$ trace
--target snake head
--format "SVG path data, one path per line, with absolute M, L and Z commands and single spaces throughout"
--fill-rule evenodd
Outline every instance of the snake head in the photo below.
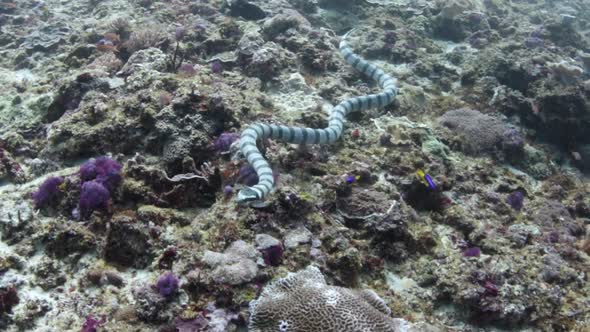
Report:
M 239 191 L 237 195 L 236 202 L 239 204 L 249 204 L 256 201 L 259 201 L 260 199 L 256 191 L 249 187 L 245 187 Z

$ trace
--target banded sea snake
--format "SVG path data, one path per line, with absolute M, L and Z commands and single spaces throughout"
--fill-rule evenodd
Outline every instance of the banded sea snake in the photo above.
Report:
M 356 69 L 378 82 L 382 92 L 348 99 L 340 103 L 331 110 L 328 127 L 324 129 L 319 129 L 296 127 L 289 127 L 282 125 L 255 123 L 249 126 L 242 132 L 239 143 L 240 150 L 257 174 L 260 181 L 256 185 L 242 188 L 238 193 L 236 201 L 241 204 L 261 201 L 270 193 L 274 186 L 273 172 L 268 163 L 258 149 L 256 143 L 258 139 L 272 138 L 295 144 L 327 144 L 332 143 L 339 139 L 343 131 L 343 123 L 346 115 L 350 112 L 382 107 L 390 103 L 395 99 L 397 92 L 395 79 L 354 53 L 346 41 L 347 36 L 353 31 L 350 31 L 342 37 L 339 47 L 339 51 L 346 61 Z

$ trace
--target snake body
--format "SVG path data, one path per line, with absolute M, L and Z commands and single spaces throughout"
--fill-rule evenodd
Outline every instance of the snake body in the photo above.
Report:
M 268 138 L 277 139 L 290 143 L 301 144 L 327 144 L 332 143 L 339 139 L 343 131 L 343 123 L 346 115 L 350 112 L 382 107 L 390 103 L 395 99 L 397 92 L 395 79 L 354 53 L 345 40 L 350 31 L 342 37 L 339 47 L 339 51 L 346 61 L 356 69 L 376 81 L 383 92 L 348 99 L 335 106 L 330 114 L 328 128 L 318 129 L 298 127 L 289 127 L 281 125 L 258 123 L 251 124 L 242 132 L 239 144 L 241 152 L 257 173 L 259 181 L 256 185 L 242 188 L 238 193 L 236 200 L 239 203 L 245 203 L 261 201 L 269 194 L 274 186 L 273 172 L 268 163 L 260 152 L 256 144 L 256 140 Z

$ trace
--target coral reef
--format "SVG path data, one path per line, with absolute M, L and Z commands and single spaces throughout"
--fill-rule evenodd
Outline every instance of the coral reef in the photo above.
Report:
M 0 1 L 0 316 L 0 331 L 203 331 L 292 331 L 349 330 L 394 324 L 387 330 L 480 332 L 501 331 L 581 332 L 590 329 L 590 183 L 589 97 L 590 91 L 590 5 L 589 1 L 418 0 L 150 0 Z M 235 202 L 239 194 L 259 183 L 266 187 L 264 201 L 245 206 Z M 384 99 L 382 87 L 394 87 L 385 77 L 395 77 L 396 100 Z M 288 128 L 333 128 L 328 130 L 292 131 Z M 269 163 L 260 175 L 262 159 Z

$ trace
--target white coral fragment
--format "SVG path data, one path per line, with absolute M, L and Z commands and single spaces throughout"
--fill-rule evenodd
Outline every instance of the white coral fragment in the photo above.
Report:
M 262 258 L 260 254 L 252 245 L 240 240 L 231 244 L 223 253 L 219 253 L 210 251 L 206 251 L 203 256 L 202 261 L 213 269 L 212 274 L 213 280 L 218 283 L 226 283 L 232 285 L 239 285 L 250 281 L 255 278 L 258 272 L 257 260 Z

